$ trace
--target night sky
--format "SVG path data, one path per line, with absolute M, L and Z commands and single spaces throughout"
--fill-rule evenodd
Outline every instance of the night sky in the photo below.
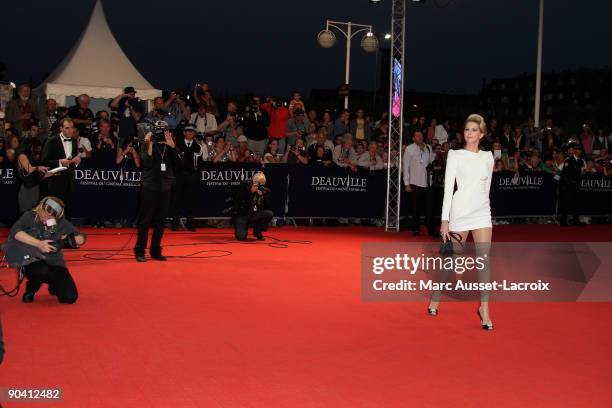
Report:
M 175 0 L 167 2 L 131 0 L 104 0 L 103 4 L 109 25 L 121 47 L 133 63 L 154 86 L 164 89 L 187 86 L 203 79 L 210 83 L 215 94 L 232 96 L 252 91 L 262 94 L 288 95 L 295 87 L 306 93 L 312 88 L 338 87 L 344 80 L 344 41 L 339 34 L 333 49 L 321 49 L 316 42 L 316 35 L 324 27 L 326 18 L 373 25 L 382 44 L 387 43 L 382 37 L 390 28 L 390 0 L 374 7 L 367 0 L 249 1 L 199 1 Z M 447 8 L 437 8 L 432 0 L 424 4 L 408 4 L 407 17 L 406 79 L 408 88 L 423 91 L 478 93 L 483 80 L 535 71 L 536 60 L 538 0 L 453 0 Z M 61 61 L 76 41 L 87 22 L 95 0 L 18 1 L 4 0 L 2 6 L 4 39 L 0 58 L 7 66 L 5 81 L 22 82 L 32 79 L 36 84 Z M 545 13 L 544 70 L 560 70 L 584 67 L 600 68 L 612 64 L 612 26 L 609 22 L 612 4 L 605 0 L 547 0 Z M 351 79 L 353 88 L 372 90 L 375 80 L 375 57 L 359 48 L 360 35 L 352 48 Z

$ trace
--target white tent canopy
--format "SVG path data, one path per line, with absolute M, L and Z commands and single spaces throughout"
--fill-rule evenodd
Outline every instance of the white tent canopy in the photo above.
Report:
M 100 0 L 98 0 L 91 15 L 89 22 L 79 39 L 70 52 L 48 78 L 35 90 L 35 94 L 45 94 L 47 98 L 54 98 L 61 105 L 66 105 L 66 97 L 87 94 L 93 98 L 113 98 L 122 93 L 125 86 L 133 86 L 137 91 L 137 95 L 140 99 L 149 100 L 161 95 L 161 91 L 155 88 L 140 74 L 121 49 L 108 26 Z

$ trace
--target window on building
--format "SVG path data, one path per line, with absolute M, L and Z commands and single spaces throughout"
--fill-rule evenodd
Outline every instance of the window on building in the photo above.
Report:
M 549 93 L 544 95 L 544 101 L 551 101 L 553 98 L 553 94 L 551 93 Z

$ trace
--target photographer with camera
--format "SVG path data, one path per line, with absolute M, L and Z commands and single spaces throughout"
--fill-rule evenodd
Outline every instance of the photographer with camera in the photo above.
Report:
M 180 217 L 186 216 L 186 228 L 190 231 L 195 232 L 194 216 L 198 202 L 198 170 L 202 160 L 206 147 L 199 145 L 195 139 L 196 131 L 195 127 L 188 125 L 183 130 L 183 138 L 177 138 L 176 147 L 179 158 L 179 165 L 176 177 L 176 183 L 172 199 L 173 217 L 172 230 L 175 231 L 179 229 L 180 225 Z
M 98 123 L 98 133 L 94 137 L 95 143 L 96 157 L 104 157 L 104 161 L 109 162 L 116 158 L 116 148 L 118 143 L 117 139 L 112 130 L 110 121 L 106 119 L 101 119 Z
M 136 245 L 134 249 L 136 260 L 140 262 L 146 262 L 145 251 L 147 246 L 149 227 L 153 226 L 153 233 L 149 249 L 152 259 L 163 261 L 167 260 L 162 254 L 161 240 L 164 232 L 164 222 L 168 212 L 172 188 L 175 183 L 174 169 L 178 161 L 177 150 L 170 131 L 156 128 L 152 131 L 146 133 L 140 145 L 140 156 L 143 167 L 142 186 L 138 223 L 138 236 Z
M 166 122 L 170 130 L 174 130 L 177 126 L 178 123 L 174 117 L 172 117 L 166 109 L 164 101 L 162 97 L 156 97 L 153 101 L 153 109 L 145 116 L 144 120 L 153 123 L 160 120 Z
M 120 144 L 124 145 L 126 141 L 130 141 L 136 136 L 137 132 L 136 124 L 140 121 L 143 115 L 143 110 L 139 100 L 136 97 L 136 90 L 130 86 L 125 88 L 123 93 L 115 97 L 109 104 L 109 106 L 114 112 L 118 118 L 119 122 L 119 132 L 118 136 Z
M 179 124 L 184 121 L 188 121 L 190 117 L 190 110 L 185 97 L 177 90 L 173 90 L 170 94 L 169 98 L 164 102 L 164 108 L 168 113 L 172 117 L 173 117 L 176 123 Z
M 68 221 L 64 217 L 64 203 L 58 198 L 50 196 L 42 199 L 38 205 L 30 211 L 25 212 L 13 226 L 10 231 L 4 250 L 10 263 L 16 263 L 24 268 L 24 272 L 27 279 L 26 289 L 21 301 L 25 303 L 31 303 L 43 283 L 49 284 L 49 294 L 57 296 L 59 302 L 71 304 L 77 301 L 78 295 L 76 285 L 65 264 L 63 248 L 76 248 L 86 242 L 86 236 L 82 234 Z
M 287 136 L 286 140 L 288 145 L 295 145 L 296 140 L 300 138 L 304 139 L 311 133 L 312 133 L 316 130 L 309 120 L 305 115 L 305 113 L 302 109 L 298 108 L 294 110 L 293 115 L 288 121 L 287 128 Z
M 227 143 L 233 146 L 237 146 L 237 139 L 244 134 L 243 129 L 241 125 L 241 119 L 237 112 L 229 112 L 225 121 L 220 124 L 217 129 L 217 134 L 221 134 L 224 138 Z
M 267 145 L 268 127 L 270 120 L 268 113 L 260 107 L 260 97 L 254 96 L 251 100 L 249 105 L 245 109 L 244 120 L 245 134 L 248 140 L 248 147 L 250 151 L 256 153 L 260 157 L 262 157 Z
M 268 228 L 268 226 L 273 217 L 273 212 L 267 208 L 268 198 L 270 191 L 266 186 L 266 178 L 263 172 L 258 172 L 253 175 L 252 181 L 244 181 L 240 186 L 234 198 L 233 215 L 233 221 L 236 239 L 240 241 L 245 241 L 248 234 L 248 229 L 249 225 L 253 225 L 253 234 L 257 240 L 264 240 L 263 234 Z
M 290 147 L 284 154 L 282 162 L 290 164 L 308 164 L 309 159 L 306 147 L 304 143 L 304 140 L 300 138 L 296 140 L 296 144 Z

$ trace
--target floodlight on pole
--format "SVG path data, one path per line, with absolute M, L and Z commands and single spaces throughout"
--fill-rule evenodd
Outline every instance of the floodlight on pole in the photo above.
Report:
M 319 45 L 323 48 L 332 48 L 336 42 L 336 36 L 330 29 L 334 28 L 344 35 L 347 41 L 346 46 L 345 79 L 345 85 L 349 86 L 350 80 L 350 61 L 351 41 L 354 36 L 362 32 L 366 32 L 360 43 L 363 50 L 367 52 L 374 52 L 378 50 L 379 44 L 377 37 L 374 35 L 372 25 L 367 25 L 357 24 L 350 22 L 343 22 L 327 20 L 325 29 L 319 32 L 317 39 Z M 348 110 L 348 95 L 345 95 L 344 108 Z M 346 32 L 342 27 L 346 27 Z M 357 30 L 353 30 L 356 26 Z

